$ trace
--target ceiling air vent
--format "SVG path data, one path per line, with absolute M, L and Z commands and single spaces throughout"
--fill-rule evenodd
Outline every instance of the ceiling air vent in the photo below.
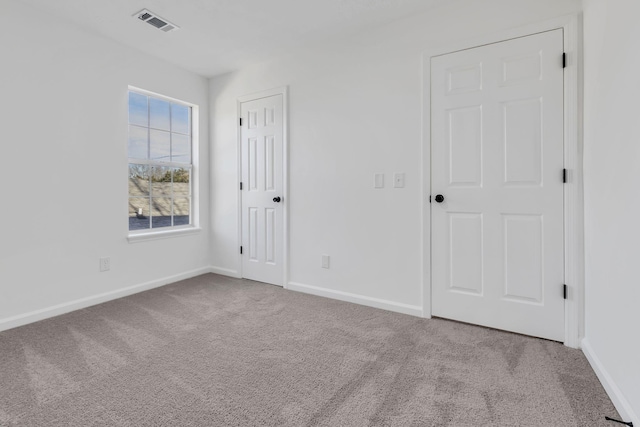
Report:
M 146 9 L 144 9 L 133 15 L 133 16 L 165 32 L 169 32 L 174 30 L 179 29 L 179 27 L 163 18 L 162 18 Z

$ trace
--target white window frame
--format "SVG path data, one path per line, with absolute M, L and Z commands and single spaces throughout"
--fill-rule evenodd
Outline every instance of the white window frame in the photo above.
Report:
M 131 243 L 174 237 L 196 233 L 202 230 L 199 225 L 199 182 L 198 178 L 199 164 L 198 148 L 199 134 L 199 109 L 198 105 L 133 86 L 128 86 L 127 95 L 127 137 L 129 133 L 129 121 L 128 117 L 129 105 L 129 91 L 142 95 L 185 106 L 191 108 L 191 138 L 190 191 L 189 224 L 183 225 L 137 230 L 129 230 L 129 193 L 127 181 L 126 215 L 127 223 L 127 240 Z M 165 162 L 160 162 L 148 159 L 129 158 L 127 150 L 127 173 L 131 164 L 179 168 L 185 167 L 185 163 Z M 154 196 L 150 192 L 150 199 Z

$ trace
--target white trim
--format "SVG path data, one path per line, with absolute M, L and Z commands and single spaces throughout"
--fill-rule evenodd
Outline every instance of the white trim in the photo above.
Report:
M 283 95 L 287 94 L 288 90 L 288 86 L 281 86 L 283 87 L 278 87 L 256 92 L 249 94 L 240 96 L 237 98 L 237 102 L 240 103 L 248 102 L 277 95 Z
M 192 121 L 191 138 L 192 136 L 191 147 L 192 158 L 191 161 L 191 209 L 191 226 L 197 228 L 201 226 L 200 209 L 200 205 L 202 196 L 200 191 L 201 185 L 200 171 L 203 169 L 201 166 L 200 152 L 202 143 L 200 139 L 201 128 L 200 117 L 200 107 L 196 105 L 191 107 Z M 204 170 L 208 173 L 208 167 Z M 203 142 L 207 144 L 208 140 Z
M 7 318 L 0 319 L 0 331 L 6 330 L 49 318 L 92 306 L 162 286 L 182 280 L 187 279 L 211 272 L 210 266 L 197 269 L 128 287 L 60 304 Z
M 565 121 L 565 167 L 567 171 L 567 182 L 564 195 L 565 209 L 565 282 L 568 288 L 568 298 L 565 303 L 565 345 L 574 348 L 579 348 L 582 339 L 585 335 L 584 326 L 585 287 L 584 282 L 585 267 L 584 262 L 584 203 L 583 180 L 583 103 L 582 92 L 583 88 L 582 43 L 582 16 L 575 16 L 564 25 L 564 41 L 567 60 L 564 77 Z
M 210 272 L 216 274 L 229 277 L 236 278 L 241 278 L 241 274 L 236 270 L 229 269 L 220 267 L 213 266 L 210 268 Z
M 581 344 L 582 350 L 605 390 L 623 420 L 628 422 L 630 421 L 635 425 L 640 425 L 640 417 L 634 411 L 630 403 L 624 396 L 595 353 L 587 338 L 584 338 Z
M 329 298 L 333 299 L 362 305 L 415 316 L 422 317 L 423 312 L 422 307 L 399 303 L 387 300 L 375 298 L 339 291 L 293 282 L 288 282 L 286 289 L 290 290 Z
M 582 111 L 582 24 L 581 15 L 570 15 L 560 17 L 544 22 L 507 30 L 484 36 L 476 37 L 423 52 L 422 71 L 423 75 L 422 124 L 422 196 L 424 200 L 422 207 L 422 271 L 423 277 L 422 298 L 425 318 L 431 317 L 431 224 L 429 198 L 430 188 L 431 141 L 430 132 L 430 61 L 432 57 L 453 52 L 556 29 L 563 29 L 564 39 L 564 47 L 568 60 L 564 75 L 565 165 L 568 171 L 568 182 L 565 186 L 565 281 L 569 289 L 569 296 L 565 303 L 565 345 L 575 348 L 579 347 L 581 339 L 584 335 L 584 237 L 583 218 Z
M 184 232 L 188 227 L 176 226 L 168 227 L 161 231 L 157 231 L 152 228 L 133 232 L 129 231 L 129 223 L 126 219 L 126 226 L 129 233 L 127 238 L 130 243 L 184 235 L 200 230 L 200 168 L 200 130 L 201 126 L 200 119 L 200 109 L 199 105 L 129 85 L 128 86 L 127 98 L 130 91 L 141 95 L 148 96 L 189 107 L 191 112 L 191 132 L 190 136 L 191 142 L 191 162 L 187 164 L 171 162 L 157 162 L 146 159 L 134 159 L 127 157 L 128 164 L 144 164 L 152 166 L 160 166 L 189 168 L 191 180 L 190 185 L 190 222 L 188 226 L 192 230 Z M 125 206 L 126 218 L 130 215 L 128 205 L 129 197 L 127 188 L 127 202 Z M 150 123 L 148 127 L 133 125 L 151 130 Z M 175 234 L 170 235 L 165 233 L 176 230 Z M 139 237 L 143 234 L 149 234 L 148 238 Z M 131 125 L 127 119 L 127 126 Z M 187 135 L 181 133 L 175 132 L 181 135 Z
M 202 229 L 198 227 L 189 227 L 187 228 L 171 228 L 166 230 L 158 231 L 146 231 L 143 233 L 136 234 L 134 233 L 128 235 L 127 239 L 129 243 L 137 243 L 147 241 L 183 236 L 187 235 L 196 234 L 202 231 Z
M 198 105 L 193 103 L 176 98 L 171 97 L 155 92 L 143 89 L 132 85 L 128 85 L 128 91 L 132 91 L 145 96 L 152 96 L 167 101 L 181 104 L 185 106 L 192 107 L 198 107 Z
M 282 113 L 283 121 L 283 198 L 284 202 L 283 211 L 283 281 L 280 285 L 287 289 L 289 273 L 289 216 L 290 212 L 289 193 L 289 119 L 288 86 L 283 86 L 237 97 L 237 115 L 236 119 L 238 148 L 237 151 L 237 169 L 238 183 L 242 181 L 242 163 L 241 152 L 239 148 L 241 145 L 241 128 L 238 121 L 242 116 L 241 109 L 242 103 L 278 95 L 282 95 L 283 101 L 283 109 Z M 238 226 L 238 249 L 242 244 L 242 194 L 238 185 L 238 210 L 237 214 Z M 242 277 L 242 255 L 238 252 L 238 277 Z

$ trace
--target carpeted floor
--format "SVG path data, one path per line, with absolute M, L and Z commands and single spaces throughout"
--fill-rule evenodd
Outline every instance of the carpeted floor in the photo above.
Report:
M 414 426 L 612 426 L 603 417 L 618 415 L 582 353 L 554 342 L 438 319 L 428 320 L 288 291 L 259 283 L 209 274 L 15 329 L 0 333 L 0 426 Z

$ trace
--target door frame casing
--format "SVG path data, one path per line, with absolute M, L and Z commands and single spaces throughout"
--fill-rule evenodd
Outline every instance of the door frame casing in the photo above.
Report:
M 242 129 L 239 124 L 239 120 L 242 116 L 242 104 L 248 102 L 279 95 L 282 95 L 282 100 L 283 136 L 282 147 L 283 157 L 282 161 L 283 173 L 283 200 L 284 204 L 283 209 L 283 252 L 282 256 L 283 280 L 280 286 L 286 289 L 288 281 L 289 261 L 289 178 L 288 170 L 289 168 L 289 156 L 288 95 L 288 86 L 283 86 L 241 96 L 237 97 L 237 115 L 236 119 L 238 148 L 237 151 L 237 180 L 238 208 L 237 212 L 238 230 L 238 249 L 242 244 L 242 192 L 238 184 L 242 181 Z M 239 278 L 243 278 L 243 271 L 242 256 L 238 250 L 237 254 Z
M 567 182 L 564 187 L 564 276 L 569 295 L 565 301 L 565 346 L 579 349 L 581 340 L 584 336 L 584 223 L 583 178 L 582 91 L 582 14 L 574 14 L 522 27 L 500 31 L 489 35 L 476 37 L 425 51 L 422 56 L 422 195 L 422 291 L 423 317 L 430 318 L 432 313 L 431 282 L 431 215 L 429 199 L 431 188 L 431 97 L 430 89 L 431 77 L 431 58 L 437 56 L 557 29 L 563 29 L 564 52 L 568 55 L 564 73 L 564 166 L 567 170 Z M 563 284 L 558 284 L 559 293 Z

